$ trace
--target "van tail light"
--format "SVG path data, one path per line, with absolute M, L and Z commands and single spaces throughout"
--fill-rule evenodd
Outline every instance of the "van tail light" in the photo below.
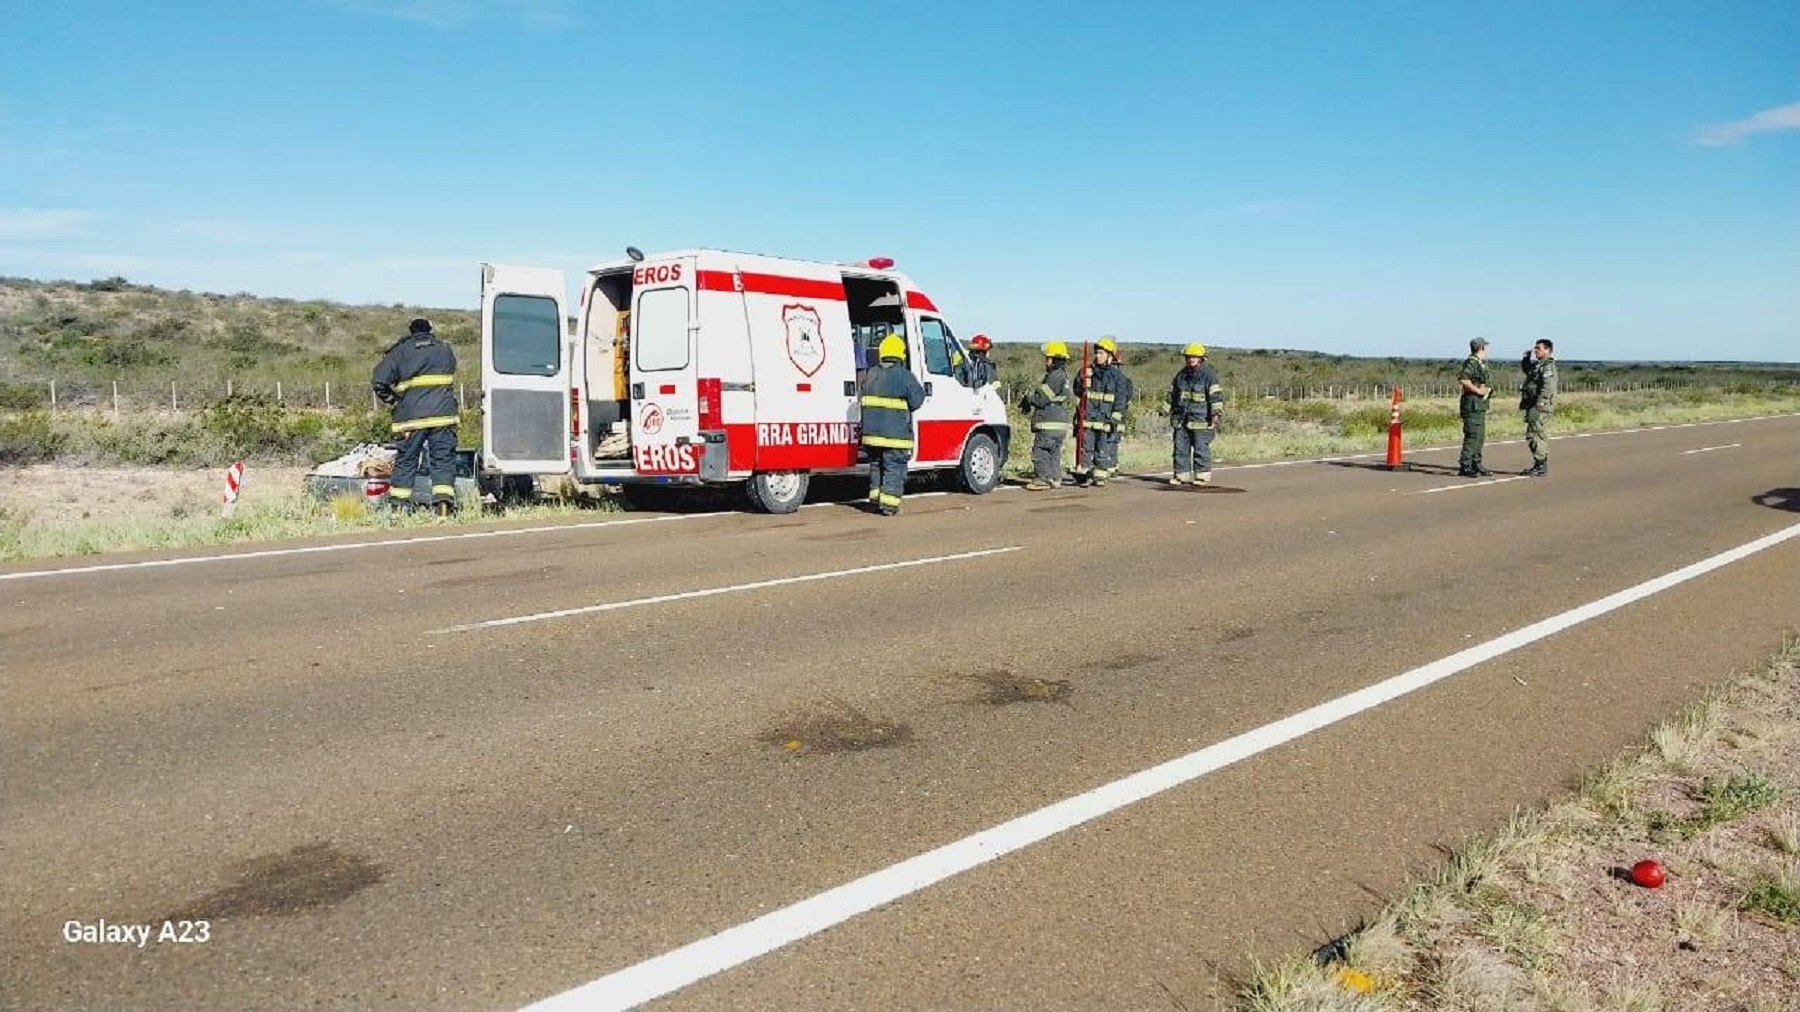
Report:
M 572 386 L 569 391 L 569 437 L 572 441 L 580 438 L 580 389 Z
M 699 429 L 704 430 L 719 430 L 724 428 L 722 420 L 722 380 L 715 378 L 701 378 L 697 384 Z
M 387 495 L 392 487 L 390 481 L 370 479 L 366 481 L 365 494 L 366 498 L 377 498 Z

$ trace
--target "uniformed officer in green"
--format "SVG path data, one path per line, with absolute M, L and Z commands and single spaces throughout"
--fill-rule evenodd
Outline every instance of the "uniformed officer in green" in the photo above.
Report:
M 1521 386 L 1520 407 L 1525 414 L 1527 444 L 1533 458 L 1533 466 L 1522 473 L 1532 476 L 1547 476 L 1548 454 L 1547 420 L 1552 412 L 1559 385 L 1552 341 L 1546 338 L 1537 340 L 1532 349 L 1525 354 L 1520 363 L 1524 378 Z
M 1125 416 L 1135 387 L 1118 364 L 1119 353 L 1116 340 L 1109 335 L 1099 338 L 1095 345 L 1094 364 L 1074 381 L 1077 404 L 1085 408 L 1079 421 L 1081 429 L 1081 449 L 1087 469 L 1075 472 L 1076 481 L 1098 487 L 1105 486 L 1117 471 L 1119 444 L 1123 433 Z
M 922 406 L 925 396 L 924 388 L 905 364 L 906 346 L 903 336 L 891 333 L 880 341 L 878 349 L 879 364 L 864 377 L 861 398 L 861 441 L 868 451 L 870 470 L 869 503 L 882 515 L 891 516 L 898 513 L 904 491 L 907 468 L 914 447 L 912 414 Z
M 1463 435 L 1458 474 L 1463 477 L 1484 477 L 1492 474 L 1482 463 L 1487 411 L 1492 394 L 1490 376 L 1486 360 L 1488 341 L 1480 337 L 1470 340 L 1470 355 L 1461 365 L 1457 377 L 1461 393 L 1459 404 Z
M 1051 341 L 1042 346 L 1045 359 L 1045 374 L 1040 384 L 1026 395 L 1025 405 L 1031 412 L 1031 426 L 1033 434 L 1032 457 L 1035 478 L 1025 486 L 1026 490 L 1039 491 L 1059 487 L 1063 478 L 1062 450 L 1065 439 L 1072 429 L 1072 404 L 1074 399 L 1066 369 L 1070 354 L 1064 341 Z

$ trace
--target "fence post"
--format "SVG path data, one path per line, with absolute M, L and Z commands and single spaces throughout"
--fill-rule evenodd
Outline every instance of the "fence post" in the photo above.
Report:
M 464 387 L 464 383 L 458 382 L 457 387 L 457 402 L 460 409 L 467 404 L 466 400 Z
M 282 404 L 283 398 L 282 383 L 278 380 L 276 383 L 276 395 L 278 404 Z
M 112 399 L 113 409 L 112 413 L 115 422 L 119 419 L 119 400 L 118 383 L 115 379 L 112 383 Z
M 233 383 L 232 379 L 228 377 L 227 380 L 227 387 L 226 396 L 229 400 L 233 395 Z
M 330 382 L 326 381 L 324 385 L 324 406 L 330 409 L 331 403 L 330 391 L 331 392 Z
M 56 388 L 56 383 L 53 378 L 49 383 L 50 404 L 52 413 L 57 412 L 58 400 Z
M 171 380 L 171 411 L 178 411 L 178 397 L 177 393 L 176 382 Z

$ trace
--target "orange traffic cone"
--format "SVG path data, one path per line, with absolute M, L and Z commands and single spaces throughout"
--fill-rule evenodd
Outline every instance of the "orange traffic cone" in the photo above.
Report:
M 1391 470 L 1405 469 L 1402 446 L 1402 425 L 1400 408 L 1401 398 L 1401 389 L 1396 385 L 1392 391 L 1392 397 L 1386 459 L 1386 467 Z

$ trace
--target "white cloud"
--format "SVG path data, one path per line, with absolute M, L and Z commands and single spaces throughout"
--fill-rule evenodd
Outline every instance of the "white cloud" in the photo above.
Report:
M 1235 209 L 1237 213 L 1253 217 L 1274 218 L 1291 216 L 1307 209 L 1309 205 L 1304 201 L 1289 199 L 1263 199 L 1250 201 L 1238 205 Z
M 574 23 L 566 0 L 329 0 L 334 6 L 368 15 L 406 21 L 442 30 L 459 28 L 480 20 L 514 20 L 531 28 L 562 28 Z
M 1800 102 L 1760 111 L 1746 119 L 1708 126 L 1702 129 L 1695 138 L 1695 143 L 1704 146 L 1728 146 L 1740 144 L 1755 134 L 1793 130 L 1800 130 Z
M 70 210 L 23 208 L 0 208 L 0 241 L 15 241 L 61 239 L 77 237 L 86 233 L 90 225 L 100 217 L 96 212 L 85 210 Z

